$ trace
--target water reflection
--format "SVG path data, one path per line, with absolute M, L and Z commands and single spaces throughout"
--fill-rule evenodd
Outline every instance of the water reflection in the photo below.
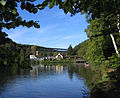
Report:
M 30 70 L 30 74 L 33 78 L 37 78 L 40 74 L 41 73 L 48 72 L 53 73 L 51 72 L 58 73 L 63 72 L 63 66 L 59 65 L 55 66 L 56 65 L 50 66 L 48 66 L 40 64 L 41 65 L 38 65 L 32 66 L 32 70 Z
M 88 88 L 90 87 L 91 83 L 95 83 L 93 82 L 98 80 L 97 79 L 100 75 L 94 71 L 93 70 L 90 66 L 86 68 L 84 65 L 85 64 L 73 64 L 69 65 L 65 65 L 67 66 L 59 65 L 48 66 L 46 65 L 38 65 L 32 66 L 32 70 L 24 70 L 17 67 L 15 67 L 4 69 L 0 69 L 0 98 L 4 97 L 5 98 L 16 98 L 15 96 L 17 96 L 17 98 L 83 98 L 89 98 L 89 90 Z M 33 81 L 34 80 L 36 81 Z

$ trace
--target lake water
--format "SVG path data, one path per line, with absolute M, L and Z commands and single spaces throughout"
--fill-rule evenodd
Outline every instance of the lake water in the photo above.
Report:
M 70 65 L 64 66 L 60 65 L 54 66 L 49 66 L 39 65 L 33 66 L 33 69 L 31 70 L 25 70 L 16 68 L 12 68 L 6 71 L 7 70 L 0 70 L 0 98 L 89 98 L 90 95 L 89 94 L 90 91 L 88 87 L 88 82 L 86 81 L 90 81 L 93 79 L 90 74 L 92 74 L 92 72 L 89 68 L 85 68 L 83 64 L 78 65 L 74 64 L 76 65 Z

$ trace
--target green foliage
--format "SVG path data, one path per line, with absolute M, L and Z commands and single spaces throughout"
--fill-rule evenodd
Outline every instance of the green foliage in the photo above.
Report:
M 31 46 L 31 51 L 33 55 L 36 55 L 36 51 L 37 47 L 35 46 Z
M 109 64 L 108 68 L 112 69 L 110 70 L 112 71 L 108 72 L 108 76 L 110 79 L 115 81 L 116 84 L 117 82 L 117 86 L 119 84 L 120 80 L 120 57 L 119 59 L 118 55 L 114 54 L 113 56 L 109 57 Z
M 109 67 L 115 69 L 120 65 L 120 58 L 117 58 L 119 57 L 115 54 L 114 54 L 110 57 L 109 58 Z
M 18 10 L 17 9 L 18 5 L 20 5 L 22 11 L 24 9 L 31 13 L 35 13 L 34 14 L 38 12 L 38 10 L 37 6 L 35 6 L 33 2 L 37 0 L 1 0 L 0 3 L 0 62 L 1 66 L 4 65 L 11 65 L 15 63 L 19 65 L 24 65 L 28 60 L 29 62 L 29 56 L 30 54 L 27 49 L 28 48 L 24 49 L 23 50 L 22 45 L 19 45 L 15 43 L 7 37 L 8 35 L 4 32 L 2 32 L 2 29 L 5 28 L 9 29 L 17 27 L 21 25 L 24 26 L 28 27 L 28 28 L 33 26 L 37 28 L 40 28 L 39 24 L 35 21 L 31 20 L 27 22 L 27 21 L 22 19 L 22 18 L 19 14 Z
M 84 57 L 86 53 L 86 51 L 88 47 L 89 40 L 87 40 L 77 45 L 73 48 L 73 55 L 77 55 L 81 57 Z
M 0 2 L 2 6 L 5 6 L 6 2 L 5 0 L 1 0 Z
M 44 2 L 43 3 L 38 5 L 38 9 L 40 6 L 40 9 L 44 9 L 45 7 L 49 5 L 50 9 L 51 8 L 56 5 L 56 6 L 59 5 L 59 8 L 65 10 L 63 11 L 67 14 L 69 12 L 72 14 L 70 15 L 75 15 L 77 13 L 81 13 L 81 14 L 85 13 L 91 17 L 93 19 L 99 18 L 102 14 L 104 18 L 105 17 L 106 17 L 112 13 L 113 13 L 116 17 L 118 12 L 119 14 L 119 4 L 120 4 L 119 0 L 116 1 L 112 0 L 98 0 L 100 1 L 92 0 L 93 1 L 89 0 L 44 0 Z
M 47 48 L 38 46 L 30 45 L 23 45 L 14 43 L 13 41 L 8 38 L 3 38 L 3 40 L 1 36 L 0 43 L 1 41 L 0 48 L 0 67 L 3 66 L 9 66 L 16 65 L 20 67 L 25 68 L 30 65 L 30 62 L 29 57 L 32 53 L 32 55 L 36 55 L 36 50 L 37 50 L 39 54 L 38 57 L 43 56 L 51 56 L 56 53 L 55 57 L 58 53 L 59 52 L 56 52 L 54 48 Z M 3 34 L 5 34 L 4 32 Z
M 6 0 L 1 0 L 0 5 L 0 22 L 1 20 L 0 25 L 0 30 L 4 27 L 8 29 L 14 28 L 20 26 L 20 25 L 28 27 L 34 26 L 34 27 L 38 28 L 40 27 L 37 22 L 32 20 L 27 22 L 26 20 L 22 20 L 22 18 L 19 14 L 18 9 L 17 11 L 18 2 L 20 5 L 22 11 L 24 9 L 31 13 L 35 13 L 34 14 L 38 12 L 38 9 L 32 2 L 36 1 L 34 0 L 28 0 L 30 1 L 24 0 L 8 0 L 4 1 Z
M 67 64 L 74 63 L 74 60 L 66 59 L 46 59 L 41 62 L 41 63 L 45 65 L 50 65 L 48 64 L 52 65 L 57 64 L 55 65 L 60 64 Z
M 105 32 L 107 32 L 105 28 L 105 22 L 103 17 L 99 18 L 94 20 L 92 20 L 88 18 L 88 21 L 90 24 L 86 30 L 85 30 L 87 34 L 87 35 L 90 39 L 79 44 L 80 45 L 75 46 L 73 50 L 73 54 L 75 54 L 85 58 L 86 59 L 93 62 L 101 62 L 105 60 L 106 59 L 108 59 L 108 57 L 112 56 L 112 53 L 116 53 L 115 52 L 112 41 L 109 34 L 107 33 Z M 113 34 L 116 39 L 117 43 L 118 48 L 119 46 L 119 40 L 120 36 L 117 35 L 119 35 L 118 33 L 114 33 L 116 31 L 112 32 L 115 34 Z M 103 33 L 104 31 L 104 35 Z
M 55 3 L 51 2 L 49 4 L 49 8 L 53 8 L 54 4 Z
M 100 36 L 99 38 L 96 39 L 95 37 L 93 40 L 89 41 L 87 50 L 86 51 L 85 58 L 88 60 L 92 62 L 101 62 L 105 59 L 102 48 L 102 43 L 100 43 L 104 41 L 103 40 Z
M 88 58 L 88 60 L 97 61 L 102 61 L 106 59 L 108 59 L 108 56 L 109 58 L 112 54 L 113 53 L 115 52 L 112 41 L 110 37 L 109 32 L 108 34 L 105 28 L 105 22 L 103 17 L 99 18 L 94 20 L 88 19 L 88 21 L 90 24 L 86 30 L 87 35 L 90 39 L 90 41 L 88 45 L 88 49 L 87 50 L 86 55 Z M 104 35 L 103 33 L 104 31 Z
M 74 54 L 73 53 L 73 50 L 71 45 L 70 45 L 67 50 L 67 54 L 70 55 Z
M 54 51 L 53 56 L 55 56 L 59 53 L 55 52 Z

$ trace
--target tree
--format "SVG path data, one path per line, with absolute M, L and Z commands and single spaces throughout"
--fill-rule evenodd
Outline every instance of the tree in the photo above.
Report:
M 53 56 L 57 56 L 58 53 L 57 52 L 53 52 Z
M 101 15 L 106 17 L 112 14 L 116 15 L 116 17 L 119 13 L 120 11 L 119 7 L 120 9 L 120 1 L 118 0 L 63 0 L 65 1 L 61 0 L 44 0 L 44 2 L 43 3 L 38 5 L 39 10 L 40 9 L 44 9 L 47 6 L 49 6 L 49 8 L 53 8 L 56 4 L 56 6 L 59 5 L 59 8 L 65 10 L 63 11 L 67 14 L 69 12 L 72 14 L 70 15 L 75 15 L 77 13 L 81 13 L 81 14 L 85 13 L 91 17 L 93 19 L 95 19 L 101 17 Z
M 20 25 L 25 26 L 29 28 L 29 27 L 33 26 L 37 28 L 41 28 L 40 27 L 37 22 L 32 20 L 28 21 L 22 19 L 22 18 L 19 14 L 18 10 L 17 9 L 18 5 L 20 5 L 21 10 L 25 10 L 24 9 L 31 13 L 35 13 L 34 14 L 38 12 L 38 10 L 37 6 L 36 6 L 32 3 L 37 0 L 1 0 L 0 3 L 0 44 L 4 43 L 6 38 L 7 38 L 7 34 L 4 32 L 2 32 L 2 29 L 5 28 L 9 29 L 14 28 L 20 26 Z
M 96 51 L 96 55 L 101 51 L 101 53 L 99 54 L 105 54 L 103 55 L 107 58 L 106 59 L 111 56 L 113 55 L 111 54 L 115 52 L 113 45 L 111 45 L 112 43 L 111 39 L 109 35 L 110 34 L 103 35 L 102 32 L 105 32 L 104 29 L 105 31 L 104 27 L 105 29 L 104 23 L 105 25 L 104 17 L 99 18 L 94 20 L 89 19 L 88 21 L 90 25 L 88 27 L 85 31 L 86 31 L 87 35 L 90 39 L 90 41 L 88 47 L 88 52 L 91 52 L 91 55 L 90 53 L 87 53 L 89 58 L 90 55 L 92 59 L 92 57 L 94 58 L 93 53 L 95 53 L 95 52 L 92 53 L 93 52 L 91 51 Z M 98 59 L 100 56 L 100 55 L 98 55 Z M 94 49 L 97 48 L 99 49 Z M 116 38 L 117 40 L 117 37 Z
M 67 50 L 67 54 L 70 55 L 72 55 L 73 51 L 72 46 L 70 45 Z
M 17 8 L 19 3 L 20 5 L 21 10 L 25 10 L 24 9 L 31 13 L 35 13 L 34 14 L 38 12 L 38 8 L 32 3 L 37 0 L 1 0 L 0 5 L 0 22 L 1 20 L 0 25 L 0 30 L 4 27 L 8 29 L 14 28 L 20 26 L 20 25 L 29 27 L 33 26 L 39 28 L 39 27 L 38 23 L 33 21 L 33 20 L 27 22 L 26 20 L 22 20 L 22 18 L 19 14 Z
M 31 46 L 31 53 L 34 55 L 36 55 L 36 51 L 37 47 L 35 46 Z
M 73 48 L 73 55 L 77 55 L 81 57 L 84 57 L 86 53 L 87 47 L 88 49 L 88 44 L 90 40 L 88 40 L 90 39 L 86 40 L 83 42 L 77 45 Z
M 19 60 L 20 65 L 23 64 L 25 58 L 25 54 L 23 49 L 21 49 L 20 52 L 20 62 Z

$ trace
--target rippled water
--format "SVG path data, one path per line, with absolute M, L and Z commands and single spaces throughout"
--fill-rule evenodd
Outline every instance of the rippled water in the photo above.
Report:
M 78 70 L 80 69 L 82 65 L 67 66 L 60 66 L 62 65 L 55 66 L 51 66 L 35 65 L 37 66 L 33 66 L 33 69 L 29 71 L 30 70 L 15 70 L 15 68 L 10 71 L 11 70 L 7 71 L 0 72 L 0 98 L 89 98 L 89 90 L 86 83 L 86 79 L 82 76 L 80 75 Z

